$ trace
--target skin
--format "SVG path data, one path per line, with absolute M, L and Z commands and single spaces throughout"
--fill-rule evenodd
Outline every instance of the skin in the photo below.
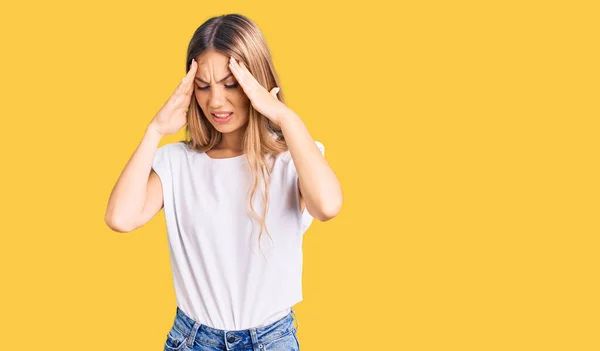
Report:
M 238 156 L 243 154 L 242 143 L 242 138 L 248 122 L 248 113 L 250 101 L 229 67 L 229 57 L 210 49 L 196 58 L 198 65 L 194 80 L 194 93 L 197 102 L 213 127 L 223 134 L 221 143 L 207 153 L 211 158 L 224 158 Z M 225 124 L 217 123 L 211 116 L 211 111 L 233 111 L 233 115 L 230 121 Z M 216 83 L 228 75 L 231 75 L 224 82 Z
M 249 104 L 262 115 L 281 128 L 298 173 L 298 185 L 301 209 L 307 209 L 311 216 L 321 221 L 326 221 L 336 216 L 340 210 L 343 198 L 340 184 L 335 174 L 317 147 L 301 118 L 277 98 L 278 87 L 274 87 L 269 92 L 256 80 L 244 64 L 217 52 L 210 50 L 197 57 L 198 68 L 187 73 L 194 77 L 194 94 L 201 108 L 213 126 L 223 134 L 222 140 L 215 151 L 214 147 L 208 157 L 218 158 L 242 155 L 242 139 L 248 120 L 248 112 Z M 217 124 L 209 113 L 215 110 L 234 111 L 233 117 L 227 124 Z M 232 72 L 231 80 L 217 83 L 221 79 L 225 78 Z M 233 85 L 236 80 L 239 86 L 226 88 L 224 84 Z M 192 85 L 185 78 L 183 85 Z
M 159 141 L 165 135 L 176 133 L 187 123 L 187 112 L 192 94 L 196 94 L 195 98 L 205 114 L 217 109 L 234 111 L 234 117 L 227 125 L 217 124 L 212 120 L 208 119 L 223 135 L 222 141 L 210 156 L 217 158 L 239 156 L 242 151 L 241 141 L 248 119 L 247 113 L 250 103 L 254 109 L 281 128 L 298 174 L 298 187 L 302 210 L 306 209 L 313 217 L 321 221 L 329 220 L 338 214 L 342 206 L 343 196 L 339 180 L 318 148 L 301 118 L 277 98 L 278 87 L 268 91 L 260 85 L 243 64 L 215 52 L 206 52 L 193 60 L 189 70 L 171 96 L 152 120 L 142 142 L 126 166 L 112 191 L 105 217 L 108 225 L 116 231 L 127 232 L 139 227 L 149 221 L 163 206 L 162 186 L 157 174 L 151 170 L 152 155 L 156 152 Z M 216 83 L 231 72 L 235 76 L 228 81 Z M 223 84 L 230 85 L 236 81 L 240 86 L 227 88 Z M 198 69 L 197 60 L 202 62 L 202 68 Z M 199 89 L 208 86 L 207 90 Z M 201 79 L 207 82 L 202 84 Z

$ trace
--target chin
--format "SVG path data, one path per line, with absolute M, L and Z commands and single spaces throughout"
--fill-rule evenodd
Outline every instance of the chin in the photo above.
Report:
M 219 126 L 215 126 L 213 125 L 215 129 L 219 132 L 223 134 L 229 133 L 235 129 Z
M 241 126 L 222 126 L 216 125 L 218 126 L 213 125 L 215 129 L 219 132 L 223 134 L 227 134 L 235 131 L 241 128 L 239 127 Z
M 221 125 L 216 123 L 212 123 L 213 127 L 219 132 L 222 133 L 229 133 L 245 128 L 246 124 L 241 125 L 237 123 L 233 124 L 229 124 Z

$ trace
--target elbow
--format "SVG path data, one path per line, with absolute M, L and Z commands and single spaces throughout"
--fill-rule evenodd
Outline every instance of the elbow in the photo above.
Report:
M 120 221 L 115 218 L 109 216 L 105 216 L 105 222 L 110 229 L 116 232 L 123 233 L 127 233 L 131 231 L 132 231 L 132 229 L 124 223 Z
M 315 218 L 322 222 L 326 222 L 334 218 L 336 215 L 327 214 L 323 213 L 316 217 L 313 218 Z
M 333 201 L 329 201 L 325 202 L 315 218 L 322 222 L 328 221 L 334 218 L 338 215 L 341 210 L 342 204 L 342 197 L 340 196 L 337 200 Z

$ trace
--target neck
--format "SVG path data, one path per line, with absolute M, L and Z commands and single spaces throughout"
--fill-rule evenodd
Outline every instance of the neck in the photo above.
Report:
M 245 128 L 239 128 L 233 132 L 227 133 L 223 133 L 220 142 L 217 146 L 218 149 L 222 149 L 236 151 L 243 151 L 243 143 L 242 145 L 243 137 L 245 132 Z

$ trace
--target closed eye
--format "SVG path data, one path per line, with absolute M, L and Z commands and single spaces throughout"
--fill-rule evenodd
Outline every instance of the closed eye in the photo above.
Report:
M 225 89 L 226 88 L 232 89 L 238 87 L 238 83 L 234 83 L 236 84 L 229 85 L 225 85 Z M 202 87 L 198 86 L 196 87 L 200 90 L 205 90 L 209 88 L 209 86 Z

